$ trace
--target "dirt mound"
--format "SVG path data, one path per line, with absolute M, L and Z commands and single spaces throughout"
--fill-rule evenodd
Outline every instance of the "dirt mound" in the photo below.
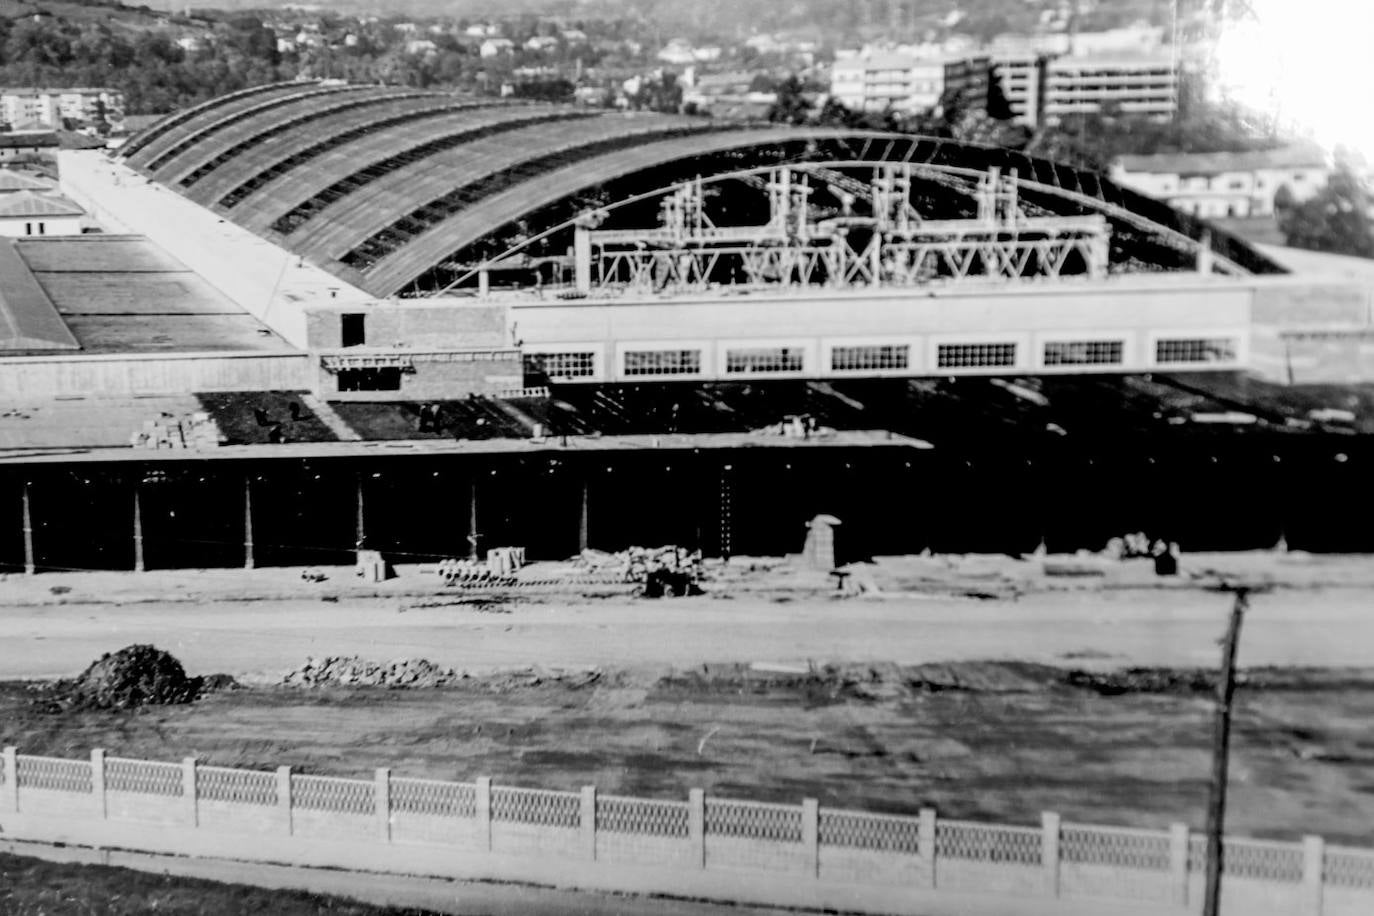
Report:
M 373 686 L 393 688 L 427 688 L 447 686 L 458 682 L 464 676 L 451 669 L 446 669 L 424 659 L 401 658 L 383 664 L 356 656 L 330 656 L 321 659 L 309 658 L 305 665 L 287 674 L 281 682 L 283 686 L 307 688 L 348 686 L 353 687 Z
M 150 705 L 178 705 L 192 702 L 201 694 L 204 683 L 203 678 L 188 678 L 181 663 L 171 654 L 150 645 L 132 645 L 113 653 L 106 653 L 75 679 L 55 682 L 45 699 L 58 710 L 75 709 L 133 709 Z

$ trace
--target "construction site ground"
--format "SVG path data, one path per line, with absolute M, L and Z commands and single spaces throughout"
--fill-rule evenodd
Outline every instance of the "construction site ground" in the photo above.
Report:
M 1278 586 L 1253 597 L 1239 652 L 1249 680 L 1240 691 L 1229 825 L 1237 833 L 1290 837 L 1307 832 L 1362 846 L 1374 843 L 1374 745 L 1367 728 L 1374 711 L 1374 560 L 1254 554 L 1186 557 L 1181 581 L 1165 584 L 1146 562 L 1074 558 L 900 558 L 856 567 L 860 594 L 840 594 L 829 576 L 780 561 L 737 560 L 711 570 L 703 597 L 647 600 L 613 587 L 469 593 L 444 588 L 416 569 L 384 584 L 361 584 L 349 570 L 328 570 L 325 582 L 302 582 L 298 570 L 12 576 L 1 586 L 0 741 L 31 753 L 78 756 L 97 746 L 117 755 L 254 767 L 288 764 L 312 772 L 365 776 L 381 765 L 399 774 L 571 789 L 591 784 L 616 793 L 681 798 L 694 786 L 719 795 L 907 812 L 932 804 L 946 815 L 1031 823 L 1046 809 L 1080 821 L 1157 827 L 1179 820 L 1202 827 L 1211 737 L 1211 694 L 1179 677 L 1107 688 L 1066 674 L 1073 669 L 1103 672 L 1143 665 L 1187 669 L 1215 666 L 1231 597 L 1213 589 L 1218 581 L 1271 581 Z M 250 686 L 185 705 L 126 712 L 45 713 L 22 678 L 73 676 L 100 654 L 136 642 L 151 642 L 176 654 L 192 674 L 232 673 Z M 415 690 L 272 687 L 310 656 L 424 657 L 471 675 L 454 688 Z

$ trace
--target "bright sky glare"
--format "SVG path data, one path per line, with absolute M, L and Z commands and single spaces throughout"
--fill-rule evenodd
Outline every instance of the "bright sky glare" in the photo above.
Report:
M 1367 0 L 1248 0 L 1256 17 L 1231 24 L 1217 45 L 1217 60 L 1222 91 L 1242 104 L 1277 119 L 1281 126 L 1311 137 L 1329 149 L 1340 144 L 1357 151 L 1374 164 L 1374 108 L 1368 88 L 1368 66 L 1374 51 L 1374 4 Z

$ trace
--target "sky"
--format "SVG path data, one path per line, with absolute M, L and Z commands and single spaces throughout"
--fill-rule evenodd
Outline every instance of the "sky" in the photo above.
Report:
M 1370 162 L 1374 162 L 1374 101 L 1370 97 L 1368 72 L 1374 53 L 1374 3 L 1369 0 L 1248 0 L 1254 15 L 1228 27 L 1216 49 L 1221 91 L 1245 105 L 1277 119 L 1279 123 L 1330 148 L 1341 145 L 1359 152 Z

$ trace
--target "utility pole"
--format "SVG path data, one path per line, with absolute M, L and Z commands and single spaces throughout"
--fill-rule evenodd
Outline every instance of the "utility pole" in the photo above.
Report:
M 1231 711 L 1235 685 L 1235 662 L 1241 625 L 1248 603 L 1249 588 L 1237 586 L 1234 590 L 1235 599 L 1223 647 L 1221 678 L 1218 685 L 1211 784 L 1206 830 L 1206 871 L 1203 916 L 1218 916 L 1223 855 L 1223 838 L 1228 772 Z

